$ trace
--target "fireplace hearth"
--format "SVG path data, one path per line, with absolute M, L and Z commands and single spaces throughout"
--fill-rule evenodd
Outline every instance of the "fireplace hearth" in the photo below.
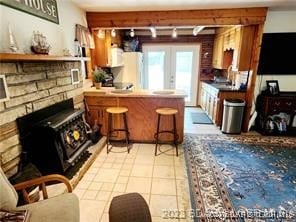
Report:
M 29 114 L 17 119 L 17 123 L 20 135 L 20 139 L 22 146 L 24 155 L 21 161 L 23 165 L 30 162 L 36 166 L 43 175 L 54 173 L 66 175 L 66 172 L 70 170 L 87 151 L 87 149 L 92 143 L 88 138 L 84 121 L 82 117 L 84 110 L 74 108 L 73 100 L 69 99 Z

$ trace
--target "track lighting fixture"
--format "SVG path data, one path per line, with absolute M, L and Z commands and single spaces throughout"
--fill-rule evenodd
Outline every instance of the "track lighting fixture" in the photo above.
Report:
M 134 37 L 135 35 L 134 29 L 131 29 L 130 33 L 130 37 Z
M 197 36 L 198 33 L 204 29 L 204 26 L 195 26 L 193 29 L 193 35 L 196 36 Z
M 178 34 L 177 35 L 177 31 L 176 27 L 175 27 L 172 32 L 172 37 L 175 38 L 176 38 Z
M 111 30 L 111 35 L 112 37 L 116 37 L 116 32 L 114 28 Z
M 153 38 L 156 38 L 156 31 L 155 27 L 150 27 L 150 30 Z

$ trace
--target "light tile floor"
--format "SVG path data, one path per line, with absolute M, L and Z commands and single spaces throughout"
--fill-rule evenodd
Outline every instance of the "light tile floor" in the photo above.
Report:
M 182 147 L 179 145 L 179 156 L 175 157 L 175 149 L 169 145 L 162 145 L 160 149 L 163 153 L 155 157 L 154 154 L 154 144 L 134 144 L 128 155 L 124 148 L 114 148 L 107 156 L 106 148 L 103 149 L 74 190 L 80 200 L 80 208 L 81 222 L 101 222 L 108 221 L 108 211 L 111 200 L 115 196 L 131 192 L 138 192 L 144 197 L 148 204 L 151 212 L 153 222 L 162 221 L 170 222 L 171 221 L 191 221 L 188 212 L 191 208 L 188 181 L 185 162 Z M 212 125 L 192 124 L 190 112 L 199 112 L 201 109 L 193 108 L 185 108 L 185 133 L 206 134 L 222 134 L 216 126 Z M 165 218 L 167 211 L 164 209 L 177 210 L 175 213 L 171 213 L 170 216 L 177 216 L 180 212 L 179 219 Z

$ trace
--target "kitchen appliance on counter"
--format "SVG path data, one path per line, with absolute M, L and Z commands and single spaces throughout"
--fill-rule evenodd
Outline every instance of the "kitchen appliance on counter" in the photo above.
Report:
M 106 72 L 104 81 L 102 83 L 102 87 L 113 87 L 114 85 L 113 80 L 114 82 L 114 76 L 112 72 L 111 73 L 111 68 L 107 67 L 105 67 L 101 68 Z
M 114 85 L 115 83 L 119 84 L 128 85 L 132 84 L 136 90 L 137 89 L 142 88 L 142 83 L 141 79 L 143 66 L 143 57 L 141 52 L 124 52 L 123 55 L 123 65 L 122 67 L 112 68 L 112 70 L 114 77 Z M 124 86 L 123 87 L 119 87 L 119 88 L 123 88 Z

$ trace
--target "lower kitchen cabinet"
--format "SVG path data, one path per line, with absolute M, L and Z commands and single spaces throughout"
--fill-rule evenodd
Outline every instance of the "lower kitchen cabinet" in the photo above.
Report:
M 90 124 L 92 124 L 96 123 L 100 125 L 101 125 L 101 132 L 104 136 L 105 135 L 107 134 L 108 114 L 106 111 L 106 110 L 108 107 L 117 106 L 118 103 L 116 98 L 104 97 L 93 97 L 87 96 L 89 97 L 85 97 L 87 105 L 88 105 L 90 117 Z M 117 119 L 113 120 L 116 121 L 116 120 Z
M 201 93 L 201 97 L 200 102 L 201 100 L 201 106 L 206 112 L 213 122 L 216 123 L 216 122 L 217 116 L 216 118 L 217 112 L 217 106 L 219 98 L 218 97 L 219 90 L 212 87 L 205 83 L 202 83 Z
M 206 112 L 209 117 L 217 126 L 221 126 L 222 124 L 223 112 L 223 107 L 224 107 L 223 103 L 225 99 L 245 99 L 245 92 L 243 91 L 231 90 L 222 90 L 213 86 L 210 84 L 203 82 L 202 81 L 201 87 L 200 104 L 202 108 Z
M 153 96 L 149 97 L 132 97 L 126 96 L 115 97 L 107 96 L 85 96 L 86 102 L 88 106 L 90 115 L 91 123 L 92 125 L 95 121 L 101 125 L 101 132 L 103 135 L 107 135 L 108 114 L 105 110 L 111 106 L 122 106 L 128 108 L 127 119 L 130 140 L 134 142 L 154 142 L 155 138 L 154 137 L 156 131 L 157 121 L 157 116 L 156 109 L 162 107 L 169 107 L 177 109 L 179 111 L 176 115 L 176 125 L 178 137 L 178 142 L 182 143 L 184 135 L 184 110 L 185 102 L 184 98 L 173 98 L 157 97 Z M 172 129 L 173 125 L 172 116 L 161 116 L 161 129 L 167 130 Z M 113 124 L 114 128 L 122 128 L 123 124 L 122 115 L 117 115 L 113 117 Z M 172 134 L 163 133 L 160 137 L 161 140 L 166 141 L 174 139 Z M 120 139 L 124 137 L 123 132 L 117 132 L 113 135 L 116 139 Z

